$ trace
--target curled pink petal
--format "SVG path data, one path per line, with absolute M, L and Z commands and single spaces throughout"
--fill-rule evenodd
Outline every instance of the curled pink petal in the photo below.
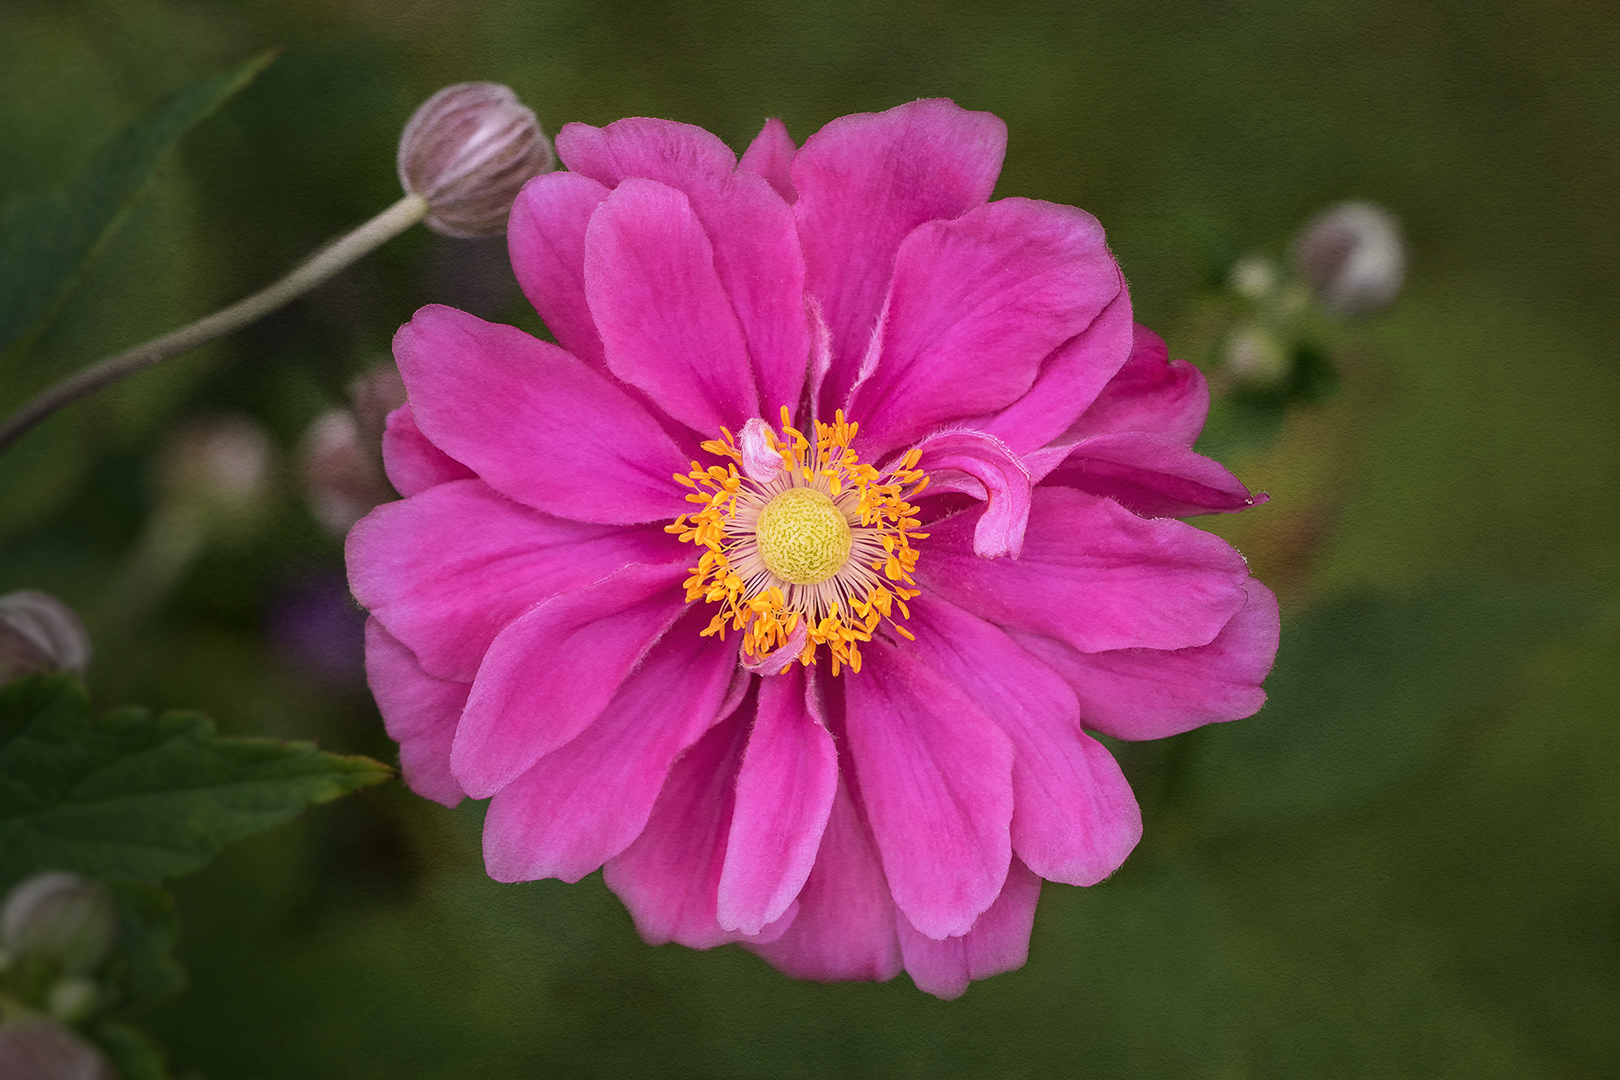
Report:
M 1189 447 L 1195 442 L 1204 425 L 1209 405 L 1208 385 L 1199 369 L 1184 360 L 1170 361 L 1167 348 L 1160 337 L 1141 325 L 1134 325 L 1129 358 L 1068 432 L 1069 441 L 1117 432 L 1140 431 L 1159 435 Z
M 451 744 L 470 686 L 466 683 L 437 679 L 423 672 L 413 655 L 373 618 L 367 621 L 367 675 L 390 738 L 399 743 L 401 770 L 406 784 L 418 794 L 452 808 L 466 796 L 450 771 Z
M 1142 432 L 1126 432 L 1096 436 L 1077 443 L 1059 465 L 1047 473 L 1042 483 L 1076 489 L 1108 498 L 1145 517 L 1185 517 L 1208 513 L 1233 513 L 1268 501 L 1266 495 L 1252 493 L 1223 466 L 1166 437 Z
M 961 997 L 971 981 L 986 978 L 1022 967 L 1027 960 L 1029 940 L 1042 880 L 1014 858 L 1000 896 L 965 935 L 937 940 L 924 935 L 902 917 L 898 921 L 898 935 L 906 970 L 918 988 L 946 1001 Z
M 915 445 L 922 451 L 921 465 L 929 472 L 931 493 L 961 492 L 986 502 L 974 529 L 973 551 L 979 558 L 1018 557 L 1022 551 L 1031 498 L 1030 474 L 1008 446 L 993 436 L 970 430 L 951 430 L 929 436 Z
M 797 150 L 785 125 L 780 119 L 770 118 L 741 157 L 739 167 L 764 178 L 786 203 L 792 204 L 798 198 L 790 173 L 791 162 Z
M 382 448 L 387 476 L 394 489 L 404 496 L 413 495 L 439 484 L 475 476 L 472 470 L 451 458 L 426 439 L 417 427 L 407 404 L 391 411 L 386 420 Z
M 603 184 L 574 172 L 555 172 L 536 178 L 524 188 L 513 207 L 507 234 L 513 269 L 523 291 L 561 346 L 600 372 L 606 371 L 602 341 L 586 301 L 584 274 L 585 233 L 591 217 L 610 192 Z

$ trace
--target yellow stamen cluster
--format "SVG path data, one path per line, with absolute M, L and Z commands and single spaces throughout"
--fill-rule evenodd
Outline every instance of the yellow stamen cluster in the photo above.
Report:
M 808 666 L 815 662 L 817 646 L 827 646 L 834 676 L 846 666 L 856 673 L 861 669 L 860 647 L 885 619 L 900 636 L 913 637 L 895 618 L 910 618 L 905 601 L 918 595 L 911 576 L 918 558 L 910 542 L 921 538 L 917 508 L 909 502 L 928 484 L 926 473 L 916 467 L 921 452 L 913 448 L 882 474 L 849 448 L 859 428 L 838 412 L 832 424 L 815 423 L 815 442 L 791 426 L 788 410 L 782 409 L 780 434 L 765 428 L 770 448 L 781 458 L 781 470 L 767 479 L 753 479 L 738 470 L 744 456 L 731 432 L 701 445 L 704 450 L 730 462 L 706 467 L 694 460 L 690 472 L 673 478 L 691 491 L 685 498 L 703 509 L 681 516 L 666 530 L 704 550 L 685 584 L 687 602 L 701 599 L 721 606 L 703 635 L 743 631 L 743 652 L 758 661 L 787 646 L 802 625 L 805 633 L 797 660 Z

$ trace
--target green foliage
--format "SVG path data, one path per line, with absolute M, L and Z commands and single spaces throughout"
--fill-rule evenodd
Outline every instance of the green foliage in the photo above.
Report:
M 115 1021 L 106 1021 L 96 1025 L 87 1033 L 112 1063 L 120 1080 L 169 1080 L 170 1075 L 162 1054 L 144 1034 L 129 1025 Z
M 107 142 L 83 173 L 64 191 L 42 192 L 13 201 L 0 216 L 0 358 L 19 358 L 43 332 L 103 246 L 125 221 L 130 209 L 148 187 L 164 156 L 186 133 L 248 83 L 275 57 L 267 52 L 230 71 L 196 83 Z
M 0 889 L 37 870 L 64 869 L 101 879 L 154 882 L 198 868 L 233 841 L 265 831 L 296 816 L 307 807 L 390 777 L 392 771 L 374 760 L 321 753 L 312 744 L 216 736 L 212 723 L 198 714 L 126 708 L 93 718 L 86 689 L 74 678 L 57 675 L 22 680 L 0 690 Z

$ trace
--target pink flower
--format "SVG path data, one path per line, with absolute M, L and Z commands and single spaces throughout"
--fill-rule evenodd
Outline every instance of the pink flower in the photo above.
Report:
M 404 500 L 379 507 L 350 533 L 352 589 L 369 611 L 368 674 L 410 786 L 431 799 L 492 798 L 483 835 L 488 872 L 502 882 L 603 872 L 649 942 L 742 943 L 787 973 L 812 980 L 890 979 L 904 967 L 920 988 L 944 997 L 1023 963 L 1042 879 L 1089 886 L 1116 870 L 1142 832 L 1137 805 L 1117 765 L 1087 729 L 1135 740 L 1253 714 L 1278 641 L 1277 603 L 1230 546 L 1176 519 L 1260 502 L 1223 468 L 1191 450 L 1209 401 L 1202 377 L 1131 320 L 1128 293 L 1096 220 L 1076 208 L 1023 199 L 990 200 L 1006 135 L 999 119 L 935 99 L 834 121 L 797 149 L 773 119 L 739 160 L 711 133 L 650 118 L 563 128 L 556 145 L 569 170 L 532 180 L 516 203 L 508 230 L 515 273 L 559 345 L 443 307 L 424 307 L 395 339 L 410 402 L 389 418 L 384 456 Z

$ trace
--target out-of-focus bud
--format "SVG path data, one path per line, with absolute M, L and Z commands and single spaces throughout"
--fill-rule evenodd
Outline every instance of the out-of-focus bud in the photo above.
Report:
M 97 1049 L 65 1027 L 47 1020 L 30 1018 L 0 1025 L 0 1076 L 8 1080 L 117 1080 L 114 1070 Z
M 1289 374 L 1290 366 L 1287 352 L 1283 344 L 1274 334 L 1259 326 L 1243 325 L 1234 330 L 1228 340 L 1223 360 L 1225 369 L 1235 382 L 1249 386 L 1267 386 L 1279 383 Z
M 195 422 L 178 432 L 171 441 L 160 463 L 160 481 L 169 499 L 202 508 L 213 523 L 230 528 L 250 522 L 257 517 L 267 499 L 273 454 L 267 432 L 253 420 L 240 416 L 220 416 Z
M 0 685 L 30 674 L 61 671 L 84 675 L 91 657 L 91 643 L 82 623 L 73 611 L 48 594 L 33 590 L 25 590 L 0 596 Z
M 406 191 L 421 196 L 430 206 L 426 224 L 444 234 L 464 239 L 504 234 L 511 207 L 520 189 L 530 179 L 555 167 L 554 151 L 532 111 L 522 104 L 510 88 L 496 83 L 470 82 L 444 88 L 423 104 L 410 119 L 401 137 L 398 159 L 400 179 Z
M 0 914 L 0 938 L 14 960 L 38 959 L 56 963 L 65 974 L 79 974 L 93 970 L 109 955 L 116 933 L 117 915 L 110 896 L 102 885 L 67 872 L 55 871 L 34 875 L 18 884 L 9 895 Z
M 1405 277 L 1406 251 L 1397 220 L 1388 211 L 1368 201 L 1349 201 L 1333 206 L 1308 222 L 1293 244 L 1293 265 L 1327 309 L 1348 318 L 1368 314 L 1387 306 L 1399 292 Z
M 58 979 L 49 989 L 46 999 L 46 1007 L 50 1015 L 64 1024 L 78 1024 L 90 1018 L 100 1001 L 100 992 L 94 980 L 81 974 Z
M 1257 301 L 1266 297 L 1277 285 L 1279 278 L 1277 267 L 1270 259 L 1257 255 L 1247 255 L 1234 264 L 1228 276 L 1228 286 L 1237 294 L 1247 299 Z
M 332 532 L 341 535 L 375 506 L 396 497 L 383 472 L 380 447 L 387 415 L 406 400 L 404 385 L 393 362 L 375 365 L 349 386 L 353 409 L 332 409 L 318 416 L 305 433 L 301 454 L 307 494 L 312 514 Z

